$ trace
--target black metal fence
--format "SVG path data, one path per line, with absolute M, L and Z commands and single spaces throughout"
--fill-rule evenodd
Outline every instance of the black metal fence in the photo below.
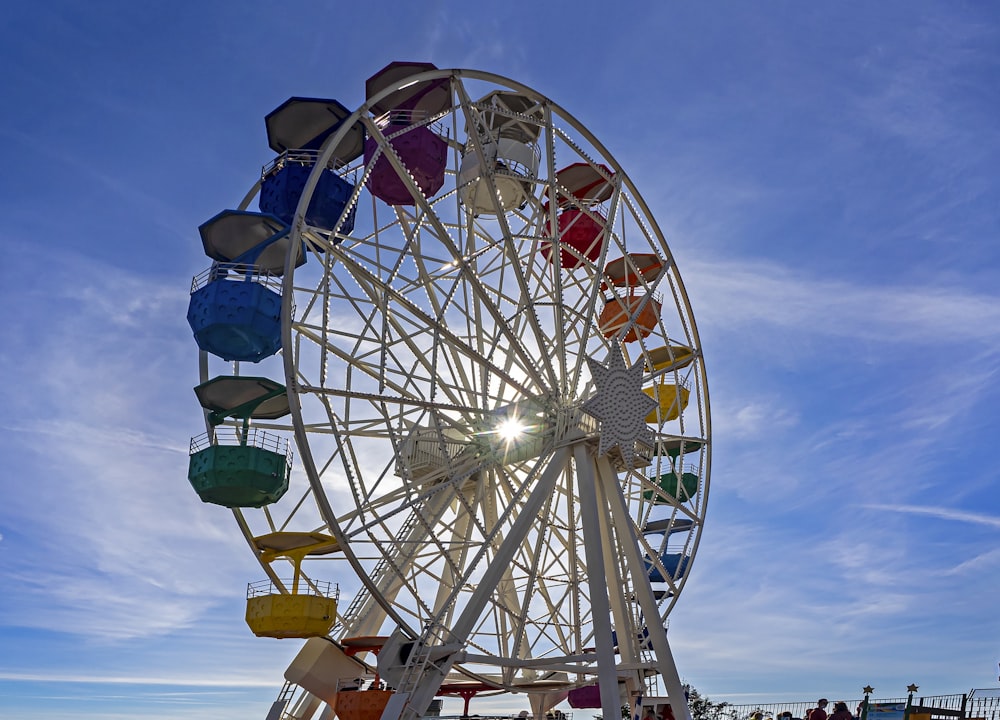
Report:
M 962 720 L 1000 720 L 1000 689 L 974 689 L 967 693 L 960 694 L 929 696 L 913 696 L 911 712 L 929 714 L 933 719 Z M 758 712 L 764 719 L 777 720 L 782 713 L 790 713 L 793 719 L 805 718 L 807 711 L 816 705 L 815 701 L 726 705 L 715 709 L 706 720 L 749 720 Z M 870 705 L 890 706 L 894 705 L 905 706 L 907 697 L 897 698 L 869 698 Z M 863 700 L 857 699 L 846 701 L 849 710 L 856 712 Z M 831 698 L 831 705 L 839 699 Z

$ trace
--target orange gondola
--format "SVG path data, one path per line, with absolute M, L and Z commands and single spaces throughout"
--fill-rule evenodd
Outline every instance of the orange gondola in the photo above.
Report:
M 628 328 L 621 339 L 627 343 L 649 336 L 658 325 L 662 303 L 657 295 L 630 293 L 623 297 L 614 295 L 606 299 L 606 303 L 598 319 L 599 328 L 605 337 L 615 337 Z

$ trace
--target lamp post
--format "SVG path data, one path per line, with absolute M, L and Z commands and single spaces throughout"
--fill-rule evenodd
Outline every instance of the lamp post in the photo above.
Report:
M 861 711 L 859 715 L 859 720 L 867 720 L 869 709 L 869 696 L 874 690 L 873 686 L 867 685 L 863 688 L 864 698 L 861 707 Z
M 915 684 L 911 684 L 907 686 L 908 695 L 904 713 L 904 720 L 909 720 L 910 714 L 911 714 L 913 694 L 918 691 L 918 686 Z

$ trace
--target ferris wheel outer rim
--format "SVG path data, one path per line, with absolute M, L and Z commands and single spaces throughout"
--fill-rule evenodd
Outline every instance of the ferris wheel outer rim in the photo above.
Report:
M 292 307 L 294 299 L 294 250 L 301 238 L 305 211 L 312 196 L 321 170 L 330 159 L 341 137 L 369 110 L 370 106 L 397 89 L 395 85 L 390 85 L 358 108 L 326 142 L 303 191 L 292 224 L 292 232 L 283 281 L 281 330 L 286 384 L 292 409 L 296 443 L 304 466 L 312 460 L 299 397 L 293 390 L 296 380 L 295 355 L 292 351 Z M 553 113 L 568 121 L 621 175 L 623 185 L 644 216 L 652 222 L 651 230 L 664 248 L 669 248 L 646 203 L 628 175 L 603 145 L 578 120 L 549 98 L 523 84 L 496 74 L 479 71 L 451 69 L 427 71 L 408 77 L 406 83 L 450 77 L 485 81 L 523 92 L 551 107 Z M 686 312 L 683 316 L 690 325 L 688 331 L 698 350 L 697 371 L 701 403 L 699 414 L 705 442 L 702 474 L 705 479 L 702 504 L 707 504 L 711 461 L 711 431 L 708 389 L 701 342 L 688 296 L 679 272 L 674 271 L 673 279 Z M 344 536 L 320 483 L 317 470 L 314 465 L 306 471 L 314 497 L 332 533 L 340 541 Z M 346 542 L 345 555 L 357 572 L 362 567 Z M 235 511 L 249 543 L 254 548 L 252 538 L 240 512 Z M 699 528 L 690 554 L 692 561 L 700 543 L 702 527 Z M 358 575 L 376 599 L 380 596 L 373 584 L 365 583 L 366 575 L 362 572 Z M 401 619 L 389 603 L 379 603 L 394 620 Z M 247 206 L 259 189 L 259 181 L 248 194 L 241 205 Z M 687 580 L 686 572 L 677 589 L 677 595 Z M 269 565 L 261 561 L 269 575 L 273 572 Z M 676 268 L 672 252 L 668 261 Z M 664 615 L 674 606 L 672 601 Z M 702 512 L 700 526 L 704 523 Z

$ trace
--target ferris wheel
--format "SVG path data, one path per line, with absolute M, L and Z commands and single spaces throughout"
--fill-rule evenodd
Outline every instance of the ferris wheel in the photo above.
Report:
M 548 98 L 516 82 L 484 72 L 440 69 L 421 63 L 392 63 L 367 81 L 365 103 L 352 112 L 333 99 L 291 98 L 266 117 L 269 144 L 277 154 L 238 207 L 220 213 L 199 228 L 212 268 L 194 280 L 188 317 L 201 351 L 199 398 L 209 432 L 193 440 L 189 478 L 203 500 L 228 507 L 268 577 L 248 588 L 247 622 L 258 636 L 310 638 L 288 672 L 277 713 L 308 718 L 324 702 L 342 718 L 411 718 L 425 715 L 436 696 L 526 692 L 536 717 L 565 699 L 574 707 L 601 707 L 607 718 L 652 696 L 671 699 L 676 716 L 689 715 L 666 634 L 666 619 L 689 575 L 705 518 L 710 460 L 710 419 L 704 366 L 696 326 L 673 256 L 641 197 L 624 171 L 585 127 Z M 358 675 L 376 675 L 364 694 Z

